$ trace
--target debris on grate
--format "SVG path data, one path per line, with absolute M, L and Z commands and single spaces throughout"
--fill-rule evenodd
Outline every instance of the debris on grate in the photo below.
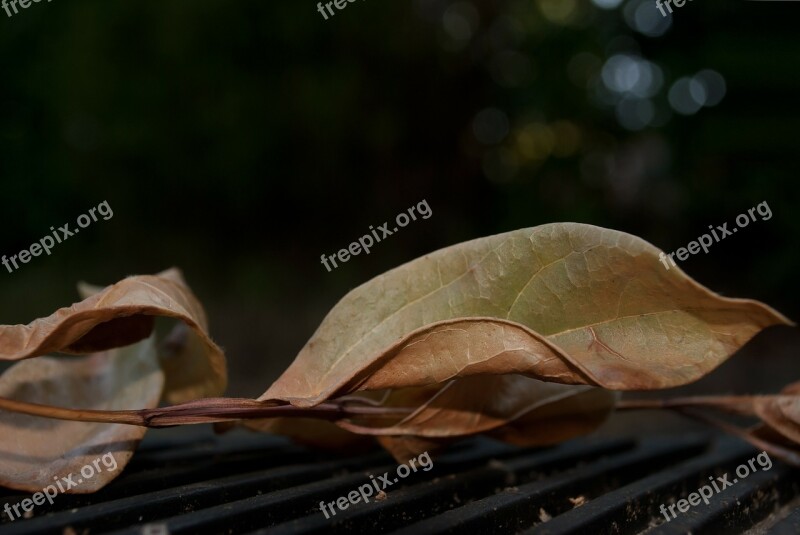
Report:
M 578 496 L 573 498 L 573 497 L 568 498 L 574 507 L 579 507 L 585 504 L 587 500 L 584 496 Z
M 551 520 L 553 518 L 544 510 L 545 509 L 540 507 L 539 510 L 539 519 L 543 522 L 547 522 Z

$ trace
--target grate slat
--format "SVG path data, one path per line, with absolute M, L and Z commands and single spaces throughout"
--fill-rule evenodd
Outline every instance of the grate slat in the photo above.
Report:
M 635 532 L 647 528 L 659 514 L 660 504 L 665 503 L 665 497 L 685 495 L 696 490 L 709 475 L 718 471 L 718 467 L 736 464 L 752 455 L 752 447 L 739 441 L 725 439 L 714 443 L 708 451 L 701 455 L 665 469 L 596 498 L 581 506 L 575 508 L 525 531 L 520 535 L 544 535 L 592 533 L 598 535 L 612 535 Z
M 102 502 L 74 510 L 70 510 L 9 525 L 2 530 L 9 535 L 18 535 L 40 533 L 54 523 L 68 525 L 76 530 L 89 529 L 97 530 L 99 525 L 104 530 L 115 529 L 138 523 L 143 519 L 150 521 L 211 506 L 226 500 L 233 500 L 271 490 L 297 485 L 325 477 L 333 470 L 350 467 L 355 468 L 386 457 L 382 454 L 345 462 L 337 461 L 276 468 L 169 488 L 151 493 Z
M 694 437 L 663 440 L 643 440 L 635 450 L 599 460 L 582 467 L 555 476 L 502 491 L 492 496 L 446 512 L 430 520 L 415 523 L 393 533 L 405 535 L 418 535 L 430 533 L 457 533 L 466 529 L 473 533 L 514 533 L 539 522 L 540 508 L 552 515 L 562 513 L 570 498 L 593 492 L 600 492 L 610 485 L 618 486 L 634 479 L 650 468 L 664 465 L 698 453 L 706 447 L 706 441 Z
M 643 439 L 580 439 L 549 448 L 524 449 L 481 438 L 465 441 L 435 459 L 431 471 L 418 470 L 386 489 L 384 500 L 352 505 L 328 519 L 319 510 L 320 501 L 331 502 L 370 481 L 369 476 L 395 472 L 398 464 L 384 452 L 348 458 L 306 450 L 281 438 L 258 435 L 218 436 L 145 443 L 120 478 L 95 495 L 59 496 L 53 509 L 37 506 L 34 518 L 0 524 L 1 534 L 43 534 L 140 535 L 145 524 L 162 524 L 170 534 L 284 535 L 339 534 L 370 532 L 414 535 L 453 533 L 467 529 L 471 535 L 520 533 L 524 535 L 595 534 L 736 534 L 756 526 L 758 532 L 780 535 L 800 533 L 800 509 L 791 511 L 800 501 L 798 472 L 774 461 L 772 469 L 752 474 L 724 492 L 667 523 L 658 509 L 697 490 L 709 476 L 729 472 L 759 452 L 736 440 L 705 435 Z M 0 496 L 0 502 L 16 502 L 29 497 L 10 490 Z M 571 498 L 586 500 L 577 508 Z
M 463 472 L 445 457 L 436 462 L 440 472 L 446 476 L 397 490 L 390 490 L 386 500 L 351 506 L 328 519 L 320 512 L 273 527 L 253 532 L 262 535 L 328 533 L 346 533 L 369 530 L 380 534 L 399 528 L 422 518 L 427 518 L 458 506 L 467 501 L 494 494 L 500 489 L 516 483 L 521 479 L 526 482 L 537 472 L 551 471 L 585 461 L 632 448 L 634 444 L 629 441 L 609 441 L 568 444 L 556 449 L 514 456 L 501 462 L 493 461 L 489 465 Z
M 800 508 L 793 511 L 785 518 L 777 523 L 768 531 L 768 535 L 797 535 L 800 531 Z
M 798 489 L 797 472 L 781 464 L 774 464 L 770 470 L 753 473 L 715 495 L 708 505 L 702 502 L 668 522 L 664 522 L 651 530 L 647 531 L 648 535 L 665 535 L 689 531 L 697 535 L 704 534 L 729 533 L 737 528 L 753 526 L 775 509 L 781 502 L 797 495 Z

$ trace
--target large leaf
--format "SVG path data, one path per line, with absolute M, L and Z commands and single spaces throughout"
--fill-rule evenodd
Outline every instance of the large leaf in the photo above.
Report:
M 583 224 L 557 223 L 483 238 L 442 249 L 380 275 L 347 294 L 331 311 L 287 371 L 261 396 L 261 400 L 284 400 L 299 406 L 312 406 L 324 400 L 357 391 L 430 385 L 460 377 L 516 373 L 554 382 L 594 385 L 616 390 L 658 389 L 682 385 L 696 380 L 715 368 L 764 327 L 791 322 L 768 306 L 752 300 L 723 298 L 695 282 L 675 266 L 668 271 L 659 260 L 659 250 L 641 239 L 624 233 Z
M 351 291 L 334 307 L 285 373 L 259 399 L 272 402 L 280 401 L 310 408 L 325 400 L 386 392 L 381 404 L 387 408 L 410 407 L 414 413 L 393 420 L 364 418 L 339 419 L 337 425 L 354 433 L 373 435 L 398 458 L 471 434 L 487 433 L 516 444 L 539 445 L 555 443 L 593 430 L 609 415 L 617 399 L 612 390 L 664 389 L 694 381 L 711 371 L 764 327 L 791 322 L 772 309 L 752 300 L 723 298 L 695 282 L 677 268 L 664 269 L 658 249 L 634 236 L 593 226 L 569 223 L 548 225 L 475 240 L 437 251 L 390 271 Z M 279 429 L 292 435 L 296 427 L 273 423 L 250 422 L 249 427 Z

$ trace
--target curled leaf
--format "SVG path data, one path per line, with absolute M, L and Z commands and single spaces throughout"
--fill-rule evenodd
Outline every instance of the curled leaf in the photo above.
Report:
M 390 391 L 386 405 L 414 407 L 416 412 L 395 421 L 364 424 L 355 418 L 336 423 L 351 432 L 379 436 L 384 446 L 406 452 L 416 444 L 487 431 L 521 444 L 550 443 L 592 430 L 611 412 L 617 397 L 609 390 L 665 389 L 695 381 L 715 368 L 764 327 L 791 323 L 772 308 L 752 300 L 723 298 L 695 282 L 675 266 L 668 271 L 659 260 L 660 251 L 643 240 L 624 233 L 582 224 L 559 223 L 478 239 L 437 251 L 382 274 L 350 292 L 334 307 L 285 373 L 258 399 L 266 401 L 283 401 L 299 407 L 312 407 L 324 401 L 366 392 Z M 549 436 L 529 429 L 544 421 L 554 428 Z M 602 389 L 589 389 L 568 385 L 591 385 Z
M 91 478 L 77 476 L 67 492 L 81 493 L 96 491 L 119 475 L 146 431 L 146 427 L 85 421 L 55 420 L 67 413 L 84 418 L 92 411 L 119 411 L 154 410 L 164 394 L 169 401 L 180 402 L 221 393 L 226 383 L 225 361 L 221 350 L 209 339 L 204 311 L 176 268 L 157 275 L 131 277 L 105 288 L 82 285 L 78 288 L 85 300 L 26 325 L 0 326 L 0 360 L 20 360 L 0 376 L 0 400 L 5 409 L 34 403 L 40 417 L 1 411 L 0 417 L 0 484 L 23 490 L 37 491 L 96 462 L 103 455 L 104 463 Z M 153 329 L 156 315 L 181 319 L 161 356 L 157 351 Z M 58 351 L 82 356 L 39 356 L 46 353 Z M 141 421 L 134 418 L 113 421 Z
M 85 354 L 128 345 L 148 337 L 153 329 L 154 317 L 159 316 L 179 319 L 188 326 L 180 347 L 165 364 L 168 373 L 165 394 L 168 401 L 177 403 L 206 396 L 215 396 L 223 393 L 227 381 L 224 355 L 219 347 L 210 339 L 204 310 L 184 281 L 179 270 L 172 269 L 157 275 L 132 276 L 105 288 L 84 286 L 82 291 L 90 296 L 69 307 L 60 309 L 50 316 L 36 320 L 27 325 L 0 326 L 0 360 L 21 360 L 56 352 L 75 354 Z
M 547 381 L 598 386 L 615 390 L 659 389 L 691 383 L 711 371 L 764 327 L 792 323 L 773 309 L 753 300 L 723 298 L 695 282 L 675 266 L 669 272 L 658 259 L 660 251 L 637 236 L 583 224 L 558 223 L 483 238 L 442 249 L 380 275 L 350 292 L 334 307 L 285 373 L 261 396 L 261 400 L 284 400 L 299 406 L 312 406 L 324 400 L 362 390 L 420 386 L 471 375 L 518 373 Z

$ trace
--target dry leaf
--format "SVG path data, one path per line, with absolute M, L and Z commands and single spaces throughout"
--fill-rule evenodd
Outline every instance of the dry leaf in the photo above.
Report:
M 390 423 L 357 417 L 337 422 L 339 426 L 355 433 L 378 436 L 380 444 L 400 460 L 427 451 L 432 453 L 458 438 L 483 433 L 519 446 L 537 446 L 552 445 L 577 436 L 588 434 L 604 422 L 614 409 L 618 394 L 608 390 L 585 386 L 548 383 L 524 376 L 511 374 L 498 376 L 472 376 L 450 381 L 444 385 L 400 389 L 389 393 L 381 405 L 388 407 L 416 407 L 412 413 Z
M 75 487 L 68 490 L 72 493 L 90 493 L 101 488 L 121 473 L 147 429 L 128 425 L 62 421 L 1 411 L 0 419 L 0 485 L 26 491 L 37 492 L 72 473 Z M 43 404 L 85 409 L 119 410 L 152 408 L 157 406 L 163 390 L 164 376 L 159 366 L 153 337 L 127 347 L 81 357 L 45 357 L 17 362 L 0 377 L 0 397 Z M 85 479 L 79 474 L 81 469 L 108 453 L 112 453 L 118 468 L 112 472 L 102 463 L 96 475 Z
M 274 418 L 267 420 L 254 420 L 251 428 L 258 431 L 287 436 L 291 437 L 297 443 L 319 449 L 337 451 L 346 451 L 354 454 L 374 449 L 376 443 L 369 437 L 349 432 L 330 422 L 308 418 Z
M 800 382 L 787 385 L 778 395 L 704 396 L 655 400 L 625 400 L 619 404 L 618 409 L 675 409 L 685 415 L 712 425 L 753 444 L 756 448 L 765 450 L 773 457 L 795 466 L 800 466 Z M 761 418 L 761 423 L 749 429 L 744 429 L 714 415 L 707 414 L 708 411 Z
M 130 277 L 105 289 L 84 284 L 78 288 L 84 300 L 28 325 L 0 326 L 0 360 L 21 360 L 0 376 L 0 398 L 49 406 L 110 411 L 155 409 L 163 395 L 171 402 L 185 402 L 199 397 L 221 394 L 227 382 L 223 352 L 208 338 L 205 313 L 176 268 L 157 275 Z M 101 470 L 92 478 L 74 477 L 83 481 L 66 492 L 80 493 L 96 491 L 121 473 L 147 428 L 117 424 L 65 421 L 0 411 L 0 484 L 23 490 L 37 491 L 90 464 L 105 454 L 113 455 L 117 468 L 113 471 Z M 155 315 L 182 319 L 160 360 L 152 333 Z M 40 357 L 44 353 L 56 351 L 78 354 L 88 352 L 94 354 L 78 357 L 61 356 Z
M 20 360 L 56 352 L 85 354 L 128 345 L 148 337 L 152 331 L 154 316 L 177 318 L 186 323 L 192 330 L 186 333 L 184 348 L 164 364 L 167 371 L 166 398 L 170 403 L 178 403 L 202 397 L 219 395 L 224 391 L 227 379 L 224 355 L 218 346 L 209 338 L 207 322 L 203 308 L 191 292 L 177 269 L 172 269 L 157 275 L 132 276 L 98 291 L 96 287 L 84 286 L 83 291 L 92 295 L 70 307 L 60 309 L 50 316 L 36 320 L 27 325 L 0 326 L 0 360 Z
M 350 292 L 333 308 L 290 367 L 259 399 L 288 402 L 299 407 L 312 407 L 323 401 L 367 391 L 393 391 L 385 406 L 412 406 L 419 410 L 401 421 L 364 424 L 357 418 L 337 424 L 356 433 L 380 435 L 385 446 L 407 452 L 407 443 L 487 432 L 519 444 L 550 444 L 594 429 L 613 408 L 615 396 L 606 390 L 542 383 L 536 379 L 570 385 L 590 385 L 612 390 L 663 389 L 695 381 L 719 365 L 764 327 L 791 322 L 771 308 L 755 301 L 721 297 L 695 282 L 676 267 L 666 271 L 659 259 L 659 250 L 636 236 L 582 224 L 563 223 L 525 229 L 467 242 L 434 252 L 381 275 Z M 564 398 L 547 401 L 555 386 L 561 387 Z
M 614 409 L 619 397 L 619 393 L 598 388 L 580 390 L 576 389 L 571 395 L 542 405 L 516 419 L 510 421 L 505 425 L 491 432 L 490 436 L 521 447 L 533 447 L 554 445 L 570 439 L 590 433 L 604 423 Z
M 517 374 L 496 376 L 472 376 L 450 381 L 443 385 L 400 389 L 389 393 L 381 405 L 388 407 L 414 407 L 415 411 L 404 417 L 397 417 L 395 422 L 381 422 L 375 425 L 374 420 L 354 418 L 338 423 L 344 428 L 357 433 L 385 436 L 398 435 L 412 435 L 417 437 L 442 438 L 458 437 L 491 431 L 521 419 L 531 424 L 539 418 L 553 419 L 544 408 L 562 407 L 559 417 L 567 424 L 570 404 L 590 392 L 595 393 L 592 397 L 593 409 L 603 413 L 602 421 L 613 409 L 617 394 L 611 391 L 584 386 L 548 383 Z M 524 430 L 533 442 L 542 443 L 547 439 L 543 435 L 555 434 L 559 423 L 550 421 L 553 427 L 542 434 L 543 426 L 530 426 Z M 581 406 L 578 411 L 583 417 L 587 412 L 587 407 Z M 578 434 L 583 434 L 594 428 L 596 423 Z
M 756 429 L 754 433 L 762 437 L 776 434 L 783 438 L 774 442 L 778 442 L 794 444 L 795 448 L 800 450 L 800 382 L 796 382 L 785 387 L 778 396 L 757 396 L 753 398 L 754 413 L 762 420 L 765 427 Z
M 557 223 L 483 238 L 442 249 L 380 275 L 347 294 L 331 311 L 292 364 L 259 399 L 284 400 L 299 406 L 313 406 L 321 401 L 363 389 L 382 389 L 392 386 L 420 386 L 474 374 L 521 373 L 549 381 L 594 385 L 616 390 L 657 389 L 687 384 L 707 374 L 764 327 L 792 323 L 772 308 L 752 300 L 723 298 L 698 284 L 677 268 L 667 271 L 658 260 L 659 250 L 636 236 L 583 224 Z
M 795 443 L 800 444 L 800 396 L 773 396 L 760 398 L 756 400 L 755 407 L 757 415 L 762 419 L 765 424 L 783 436 Z

